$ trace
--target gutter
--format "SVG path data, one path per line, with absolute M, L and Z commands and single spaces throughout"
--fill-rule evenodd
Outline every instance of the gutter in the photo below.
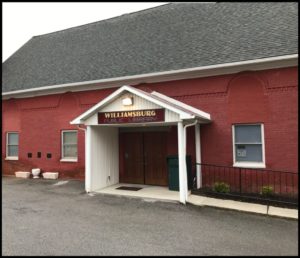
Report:
M 150 83 L 167 81 L 184 79 L 205 77 L 226 74 L 234 73 L 247 70 L 260 70 L 296 66 L 298 65 L 298 54 L 291 54 L 293 55 L 288 55 L 265 58 L 236 62 L 227 63 L 205 66 L 182 69 L 160 72 L 151 73 L 136 75 L 87 81 L 47 86 L 29 89 L 6 92 L 2 93 L 2 99 L 8 99 L 13 97 L 17 98 L 26 97 L 31 97 L 43 95 L 56 94 L 63 93 L 69 91 L 83 91 L 107 88 L 119 87 L 125 84 L 136 85 L 142 83 Z

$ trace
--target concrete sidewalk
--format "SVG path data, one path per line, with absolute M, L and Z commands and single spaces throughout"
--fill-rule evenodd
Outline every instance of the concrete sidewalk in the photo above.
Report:
M 241 211 L 260 214 L 268 215 L 286 218 L 298 219 L 298 209 L 294 209 L 282 208 L 266 205 L 256 204 L 244 202 L 229 200 L 219 199 L 201 196 L 195 195 L 189 195 L 187 202 L 194 205 L 201 206 L 205 206 L 216 207 L 224 209 L 228 209 Z
M 189 193 L 187 203 L 199 206 L 207 206 L 240 211 L 260 214 L 281 217 L 285 218 L 298 219 L 298 209 L 292 209 L 282 208 L 266 205 L 257 204 L 230 200 L 213 198 L 204 196 L 194 195 Z M 151 186 L 147 185 L 127 184 L 116 184 L 94 192 L 94 193 L 98 193 L 103 194 L 133 197 L 147 199 L 160 200 L 172 202 L 179 202 L 179 192 L 175 191 L 171 191 L 166 187 Z M 138 191 L 116 190 L 121 186 L 130 186 L 141 187 L 142 189 Z

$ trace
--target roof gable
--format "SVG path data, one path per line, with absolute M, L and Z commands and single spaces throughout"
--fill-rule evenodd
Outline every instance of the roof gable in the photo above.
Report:
M 92 116 L 106 109 L 105 108 L 122 96 L 125 93 L 131 93 L 155 105 L 150 108 L 157 108 L 161 107 L 178 115 L 180 119 L 184 120 L 185 119 L 198 119 L 204 122 L 210 122 L 210 116 L 209 114 L 178 101 L 172 99 L 162 94 L 154 93 L 148 93 L 144 91 L 134 88 L 130 86 L 123 86 L 111 94 L 82 114 L 69 123 L 74 124 L 84 124 L 86 120 L 87 120 Z M 113 110 L 116 111 L 121 111 L 119 110 Z

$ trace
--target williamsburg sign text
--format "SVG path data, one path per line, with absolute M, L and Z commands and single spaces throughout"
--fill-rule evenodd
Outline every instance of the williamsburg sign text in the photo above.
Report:
M 164 109 L 149 109 L 145 110 L 130 110 L 126 111 L 104 112 L 99 112 L 98 115 L 98 124 L 111 124 L 130 123 L 134 123 L 155 122 L 159 122 L 164 121 L 164 113 L 165 115 Z

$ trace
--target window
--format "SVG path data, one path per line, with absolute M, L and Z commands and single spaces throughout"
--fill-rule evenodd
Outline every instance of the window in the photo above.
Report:
M 13 159 L 17 160 L 18 159 L 19 147 L 19 133 L 15 132 L 8 132 L 7 135 L 7 142 L 6 155 L 6 159 Z
M 264 139 L 263 124 L 246 124 L 242 125 L 233 125 L 233 129 L 234 159 L 234 166 L 249 167 L 259 167 L 261 168 L 265 167 L 264 148 Z
M 70 131 L 62 131 L 62 157 L 61 161 L 77 161 L 77 131 L 73 131 L 69 130 Z

